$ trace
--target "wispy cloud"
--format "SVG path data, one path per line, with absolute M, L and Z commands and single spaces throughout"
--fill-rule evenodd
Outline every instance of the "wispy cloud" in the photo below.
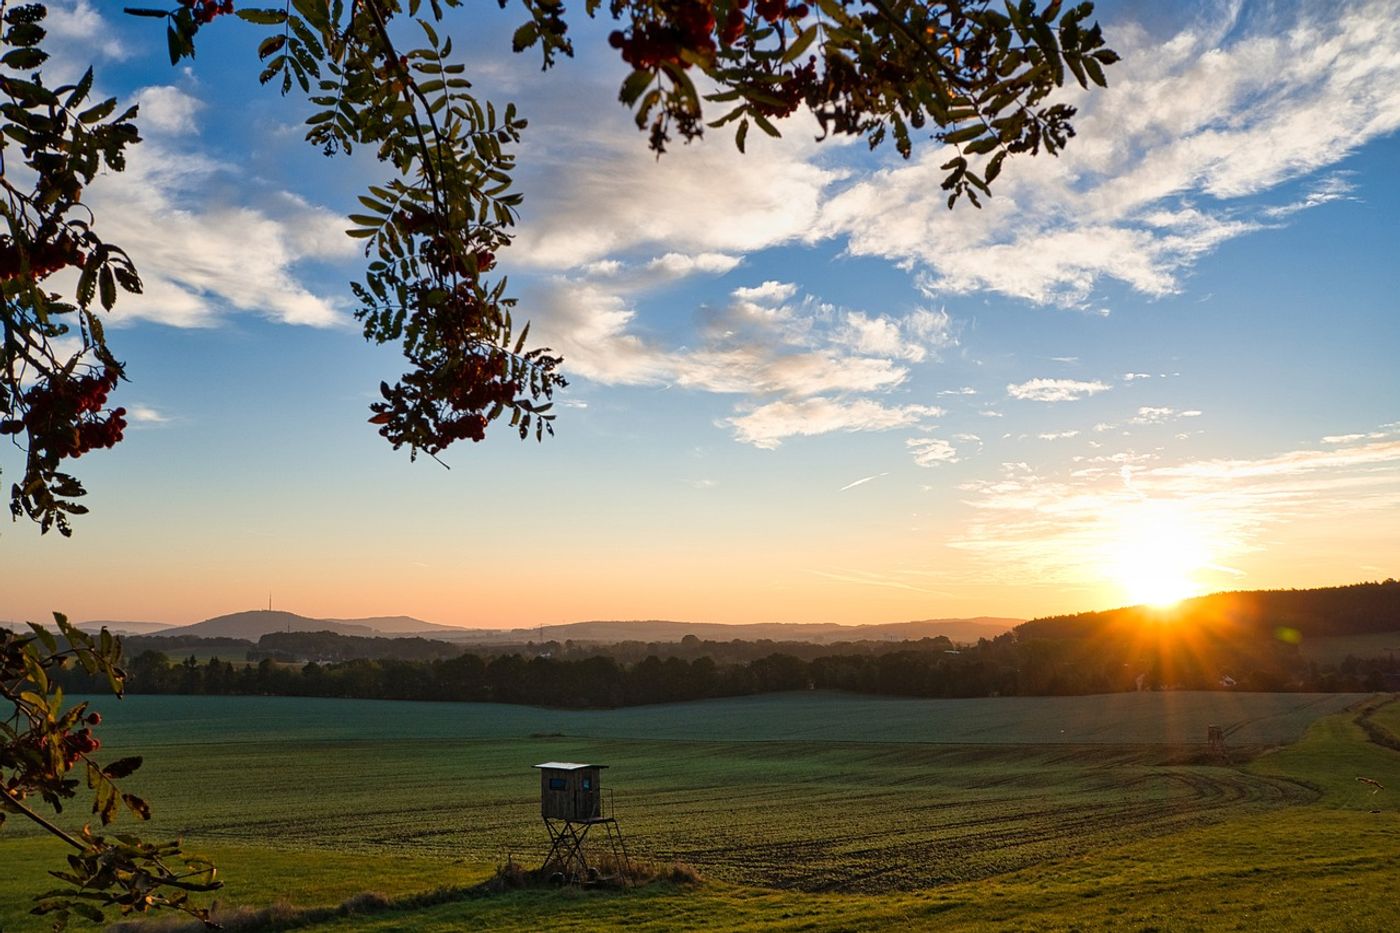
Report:
M 913 591 L 933 595 L 947 595 L 916 586 L 885 574 L 857 570 L 831 571 L 808 568 L 806 573 L 835 582 L 855 584 Z
M 1143 406 L 1138 409 L 1136 415 L 1129 419 L 1130 424 L 1144 425 L 1149 424 L 1158 424 L 1178 419 L 1198 417 L 1204 414 L 1199 410 L 1179 410 L 1168 407 Z
M 1279 205 L 1259 204 L 1260 196 L 1334 164 L 1368 141 L 1400 127 L 1400 5 L 1391 0 L 1322 6 L 1301 3 L 1255 10 L 1245 19 L 1238 3 L 1209 4 L 1196 22 L 1172 36 L 1153 35 L 1120 21 L 1112 24 L 1113 45 L 1126 59 L 1107 90 L 1076 96 L 1078 136 L 1059 159 L 1020 160 L 998 179 L 997 196 L 981 211 L 951 217 L 935 197 L 946 152 L 930 148 L 914 161 L 850 185 L 825 203 L 814 236 L 846 236 L 852 253 L 894 259 L 922 269 L 921 282 L 932 296 L 990 290 L 1040 303 L 1085 306 L 1101 280 L 1114 279 L 1150 296 L 1176 292 L 1185 269 L 1221 244 L 1301 211 L 1349 196 L 1349 181 L 1336 173 L 1313 183 L 1304 194 Z
M 961 486 L 974 513 L 952 546 L 979 557 L 986 572 L 996 575 L 1003 568 L 1015 568 L 1016 578 L 1063 583 L 1101 583 L 1105 566 L 1112 566 L 1126 528 L 1149 513 L 1168 513 L 1176 525 L 1187 529 L 1199 553 L 1193 557 L 1204 571 L 1229 565 L 1257 549 L 1282 526 L 1319 515 L 1385 516 L 1400 507 L 1400 440 L 1389 434 L 1386 439 L 1331 449 L 1300 449 L 1255 459 L 1219 459 L 1156 463 L 1151 455 L 1130 452 L 1078 460 L 1072 469 L 1046 472 L 1021 464 L 1005 464 L 1002 475 Z
M 1078 400 L 1108 390 L 1111 386 L 1099 381 L 1085 381 L 1061 379 L 1035 378 L 1019 384 L 1008 384 L 1007 394 L 1014 399 L 1044 402 L 1057 402 Z
M 153 407 L 139 403 L 127 406 L 127 418 L 132 424 L 157 425 L 169 422 L 170 418 Z
M 942 439 L 930 437 L 914 437 L 906 440 L 906 446 L 912 453 L 915 463 L 922 467 L 931 468 L 944 463 L 955 463 L 959 460 L 957 450 L 948 442 Z
M 169 87 L 142 91 L 147 98 L 156 90 L 155 124 L 161 131 L 131 152 L 126 172 L 99 176 L 86 195 L 100 220 L 104 235 L 127 250 L 138 265 L 145 285 L 144 294 L 123 297 L 111 317 L 116 321 L 139 318 L 181 327 L 208 326 L 230 311 L 255 313 L 283 323 L 324 327 L 348 322 L 333 300 L 314 294 L 300 282 L 296 266 L 303 261 L 342 259 L 355 255 L 355 244 L 344 235 L 345 221 L 340 215 L 278 192 L 266 192 L 262 207 L 218 203 L 206 194 L 217 180 L 239 176 L 239 169 L 207 156 L 189 134 L 197 104 L 187 95 Z
M 771 402 L 722 421 L 720 425 L 732 428 L 737 439 L 761 448 L 774 449 L 789 437 L 818 435 L 836 432 L 880 431 L 917 424 L 923 420 L 944 414 L 940 408 L 915 404 L 892 406 L 870 399 L 863 398 L 848 400 L 817 397 L 798 400 L 782 400 Z
M 121 60 L 130 57 L 131 51 L 117 38 L 116 33 L 89 0 L 51 0 L 45 24 L 49 40 L 46 45 L 60 64 L 67 64 L 70 71 L 75 67 L 82 67 L 94 58 Z M 81 66 L 77 62 L 85 58 Z
M 856 480 L 841 487 L 837 492 L 843 492 L 856 487 L 861 486 L 881 477 L 889 475 L 887 472 L 880 473 L 864 477 Z
M 910 424 L 938 409 L 924 405 L 890 404 L 867 396 L 899 387 L 909 376 L 908 364 L 921 361 L 957 340 L 947 311 L 918 308 L 901 317 L 840 308 L 800 294 L 795 284 L 773 281 L 733 289 L 728 303 L 696 310 L 695 345 L 670 347 L 644 330 L 635 301 L 602 282 L 559 278 L 534 290 L 529 299 L 535 313 L 534 334 L 563 354 L 572 373 L 606 385 L 673 385 L 706 392 L 744 396 L 733 417 L 722 421 L 741 442 L 776 448 L 784 437 L 856 430 L 876 430 Z

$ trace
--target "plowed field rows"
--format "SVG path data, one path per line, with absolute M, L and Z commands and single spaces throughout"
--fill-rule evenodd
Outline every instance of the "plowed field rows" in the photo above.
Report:
M 536 762 L 560 759 L 606 763 L 604 782 L 634 855 L 688 861 L 715 878 L 813 890 L 891 891 L 966 880 L 1311 798 L 1314 792 L 1284 779 L 1246 774 L 1223 763 L 1200 764 L 1205 724 L 1218 722 L 1258 743 L 1283 741 L 1350 698 L 1166 694 L 1041 700 L 911 701 L 805 694 L 611 712 L 571 713 L 497 706 L 292 700 L 283 698 L 139 697 L 103 705 L 111 753 L 141 751 L 148 762 L 132 783 L 156 804 L 156 832 L 183 832 L 192 844 L 242 843 L 281 848 L 432 855 L 469 862 L 540 859 L 546 838 L 538 817 Z

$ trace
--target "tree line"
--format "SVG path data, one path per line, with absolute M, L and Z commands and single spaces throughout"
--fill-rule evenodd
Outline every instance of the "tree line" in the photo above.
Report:
M 1223 657 L 1201 659 L 1187 652 L 1163 651 L 1128 664 L 1115 652 L 1089 652 L 1070 641 L 1020 640 L 1011 634 L 959 650 L 921 645 L 877 654 L 828 654 L 809 659 L 778 652 L 746 662 L 723 664 L 708 656 L 692 658 L 651 656 L 630 664 L 599 654 L 579 659 L 503 654 L 488 658 L 470 653 L 428 660 L 358 658 L 339 662 L 286 663 L 267 658 L 255 663 L 237 664 L 219 659 L 174 661 L 157 651 L 145 651 L 128 663 L 128 692 L 159 694 L 264 695 L 342 698 L 515 703 L 563 708 L 607 708 L 809 689 L 836 690 L 882 695 L 939 698 L 1027 695 L 1074 695 L 1148 689 L 1226 689 L 1272 691 L 1360 692 L 1400 688 L 1400 666 L 1393 658 L 1355 659 L 1328 666 L 1305 660 L 1293 646 L 1281 643 L 1240 662 L 1253 666 L 1227 668 L 1234 673 L 1220 674 Z M 81 671 L 63 672 L 65 690 L 78 693 L 100 687 Z

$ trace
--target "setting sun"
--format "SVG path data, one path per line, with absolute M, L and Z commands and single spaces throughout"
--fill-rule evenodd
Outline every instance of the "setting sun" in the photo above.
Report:
M 1130 602 L 1166 606 L 1199 592 L 1200 584 L 1194 577 L 1209 561 L 1207 538 L 1191 519 L 1189 513 L 1178 503 L 1146 501 L 1127 509 L 1118 519 L 1119 525 L 1108 564 L 1115 582 Z

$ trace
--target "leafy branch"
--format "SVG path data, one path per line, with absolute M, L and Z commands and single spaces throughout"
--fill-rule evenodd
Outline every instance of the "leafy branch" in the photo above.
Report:
M 103 837 L 86 825 L 74 834 L 30 804 L 35 797 L 58 815 L 84 782 L 93 795 L 92 813 L 104 827 L 116 821 L 123 808 L 139 820 L 150 819 L 150 806 L 140 797 L 122 791 L 118 783 L 141 767 L 141 757 L 125 757 L 104 765 L 92 756 L 102 744 L 93 731 L 102 719 L 86 702 L 64 708 L 63 693 L 50 674 L 75 664 L 91 675 L 103 675 L 119 698 L 125 681 L 119 640 L 104 629 L 95 637 L 76 628 L 60 613 L 53 617 L 62 643 L 50 629 L 31 623 L 28 636 L 0 629 L 0 697 L 9 713 L 0 724 L 0 826 L 7 812 L 20 815 L 72 848 L 65 869 L 50 874 L 64 884 L 37 895 L 34 913 L 53 915 L 56 928 L 62 928 L 73 914 L 100 923 L 104 907 L 115 907 L 123 914 L 173 908 L 208 923 L 208 910 L 190 900 L 191 894 L 212 892 L 221 886 L 211 861 L 183 853 L 180 842 L 149 843 L 127 832 Z

